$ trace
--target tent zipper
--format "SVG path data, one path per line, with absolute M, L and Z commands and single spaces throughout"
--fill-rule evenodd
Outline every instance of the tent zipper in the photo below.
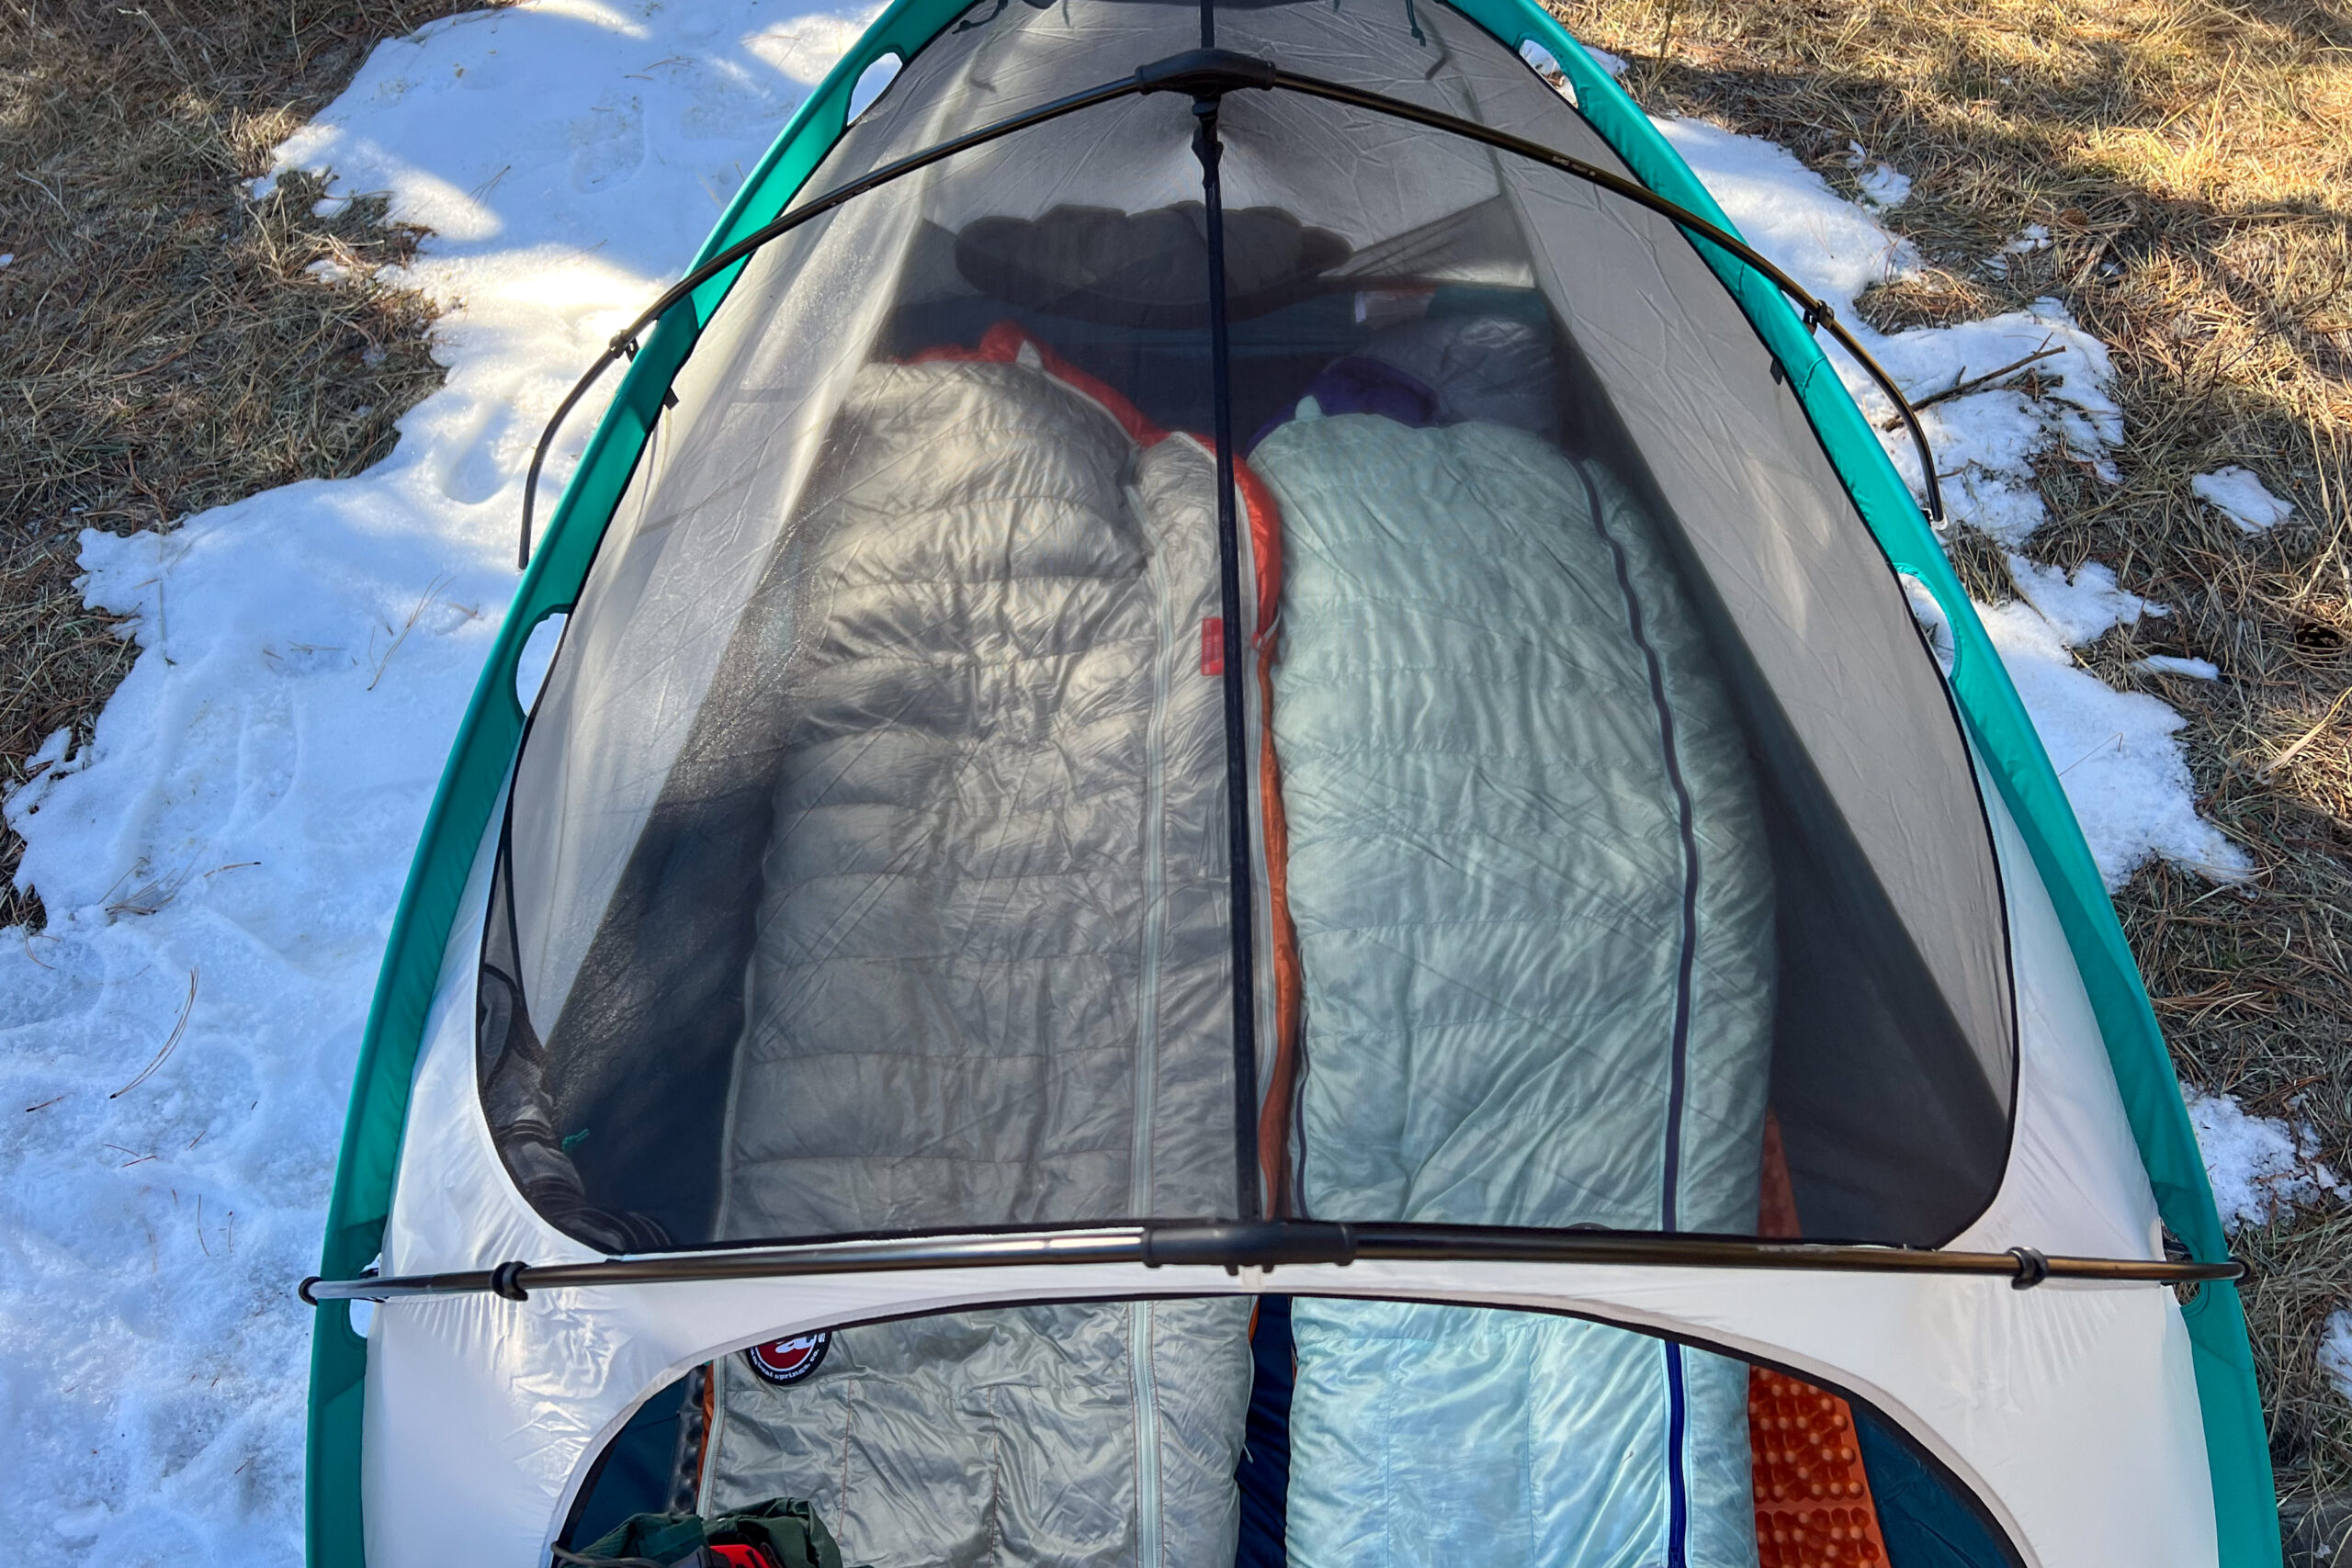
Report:
M 1146 1300 L 1130 1303 L 1129 1348 L 1136 1425 L 1136 1568 L 1161 1568 L 1163 1548 L 1158 1408 L 1152 1351 L 1153 1303 Z
M 1670 1235 L 1680 1230 L 1679 1186 L 1701 868 L 1690 793 L 1682 771 L 1662 661 L 1649 636 L 1626 550 L 1608 524 L 1603 499 L 1588 468 L 1580 466 L 1593 527 L 1611 552 L 1624 604 L 1629 635 L 1644 659 L 1649 691 L 1657 717 L 1661 763 L 1676 801 L 1676 825 L 1683 868 L 1669 1060 L 1669 1084 L 1663 1132 L 1660 1231 Z M 1664 1346 L 1669 1425 L 1667 1461 L 1669 1498 L 1668 1568 L 1686 1568 L 1688 1524 L 1688 1393 L 1680 1347 L 1669 1342 Z

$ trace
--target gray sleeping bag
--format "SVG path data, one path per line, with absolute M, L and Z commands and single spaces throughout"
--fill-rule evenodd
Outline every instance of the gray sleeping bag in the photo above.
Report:
M 856 377 L 798 514 L 785 742 L 727 1122 L 720 1235 L 786 1235 L 1008 1225 L 1231 1210 L 1232 1098 L 1219 683 L 1199 669 L 1200 625 L 1216 602 L 1213 467 L 1202 446 L 1180 437 L 1142 447 L 1109 411 L 1050 375 L 1026 348 L 1013 362 L 870 366 Z M 808 1377 L 771 1386 L 734 1355 L 721 1359 L 700 1506 L 707 1512 L 780 1494 L 811 1500 L 852 1561 L 892 1568 L 998 1563 L 1192 1567 L 1230 1561 L 1238 1521 L 1233 1478 L 1250 1388 L 1247 1300 L 1005 1309 L 841 1330 Z
M 1252 454 L 1284 513 L 1283 637 L 1271 711 L 1289 829 L 1288 894 L 1303 978 L 1302 1193 L 1317 1218 L 1749 1232 L 1755 1226 L 1772 1007 L 1771 883 L 1742 740 L 1697 624 L 1649 523 L 1622 487 L 1527 432 L 1479 422 L 1422 430 L 1371 414 L 1318 417 L 1311 401 Z M 1433 1561 L 1571 1568 L 1754 1563 L 1742 1365 L 1602 1325 L 1437 1306 L 1300 1301 L 1287 1542 L 1296 1568 L 1404 1568 Z

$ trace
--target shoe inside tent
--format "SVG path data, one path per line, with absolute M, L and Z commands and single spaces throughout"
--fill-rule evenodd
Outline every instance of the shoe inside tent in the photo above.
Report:
M 507 1568 L 666 1551 L 765 1504 L 825 1563 L 1574 1568 L 2276 1563 L 2278 1526 L 2235 1277 L 2155 1022 L 2063 794 L 1917 504 L 1823 352 L 1836 321 L 1746 247 L 1630 99 L 1528 0 L 899 0 L 808 100 L 689 272 L 606 356 L 629 365 L 528 565 L 436 799 L 390 945 L 356 1083 L 316 1298 L 309 1492 L 315 1568 Z

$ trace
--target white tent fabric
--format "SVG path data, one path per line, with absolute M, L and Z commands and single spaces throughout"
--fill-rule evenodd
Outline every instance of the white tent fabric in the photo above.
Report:
M 1283 1292 L 1456 1302 L 1565 1312 L 1658 1332 L 1781 1366 L 1865 1402 L 1930 1452 L 1982 1501 L 2033 1568 L 2197 1568 L 2214 1560 L 2214 1513 L 2187 1335 L 2173 1292 L 2158 1286 L 2052 1283 L 2022 1292 L 2000 1279 L 1504 1264 L 1361 1263 L 1273 1271 L 1084 1265 L 538 1292 L 520 1304 L 484 1294 L 387 1303 L 373 1314 L 366 1396 L 365 1465 L 368 1561 L 378 1568 L 504 1568 L 545 1555 L 595 1455 L 652 1392 L 712 1356 L 792 1334 L 910 1313 L 1055 1299 Z M 2015 1147 L 1997 1199 L 1953 1246 L 2140 1258 L 2160 1257 L 2154 1212 L 2087 1001 L 2016 829 L 1995 810 L 2017 967 L 2021 1049 Z M 597 1256 L 532 1213 L 504 1176 L 475 1093 L 472 994 L 495 835 L 480 853 L 420 1058 L 384 1262 L 388 1274 L 476 1268 L 498 1258 L 585 1262 Z

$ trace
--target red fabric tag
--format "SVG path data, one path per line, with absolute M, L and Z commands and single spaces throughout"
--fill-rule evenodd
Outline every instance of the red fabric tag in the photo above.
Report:
M 729 1568 L 771 1568 L 770 1559 L 756 1548 L 746 1544 L 711 1544 L 707 1549 L 715 1560 Z
M 1221 676 L 1224 671 L 1224 624 L 1221 616 L 1205 617 L 1202 624 L 1201 672 L 1205 676 Z

